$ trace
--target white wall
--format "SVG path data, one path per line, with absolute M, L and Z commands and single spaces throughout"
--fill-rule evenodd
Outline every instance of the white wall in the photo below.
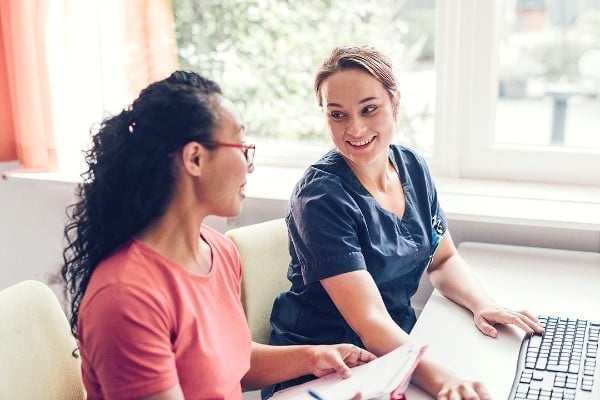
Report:
M 55 273 L 60 269 L 62 241 L 62 233 L 65 221 L 65 206 L 73 200 L 74 184 L 59 182 L 45 182 L 41 184 L 37 181 L 21 179 L 1 179 L 0 184 L 0 289 L 26 279 L 35 279 L 50 283 L 55 277 Z
M 65 219 L 65 207 L 73 202 L 75 187 L 73 183 L 33 180 L 17 178 L 0 179 L 0 289 L 26 279 L 35 279 L 50 283 L 56 277 L 61 265 L 63 241 L 62 237 Z M 491 223 L 466 220 L 459 216 L 454 216 L 446 210 L 449 217 L 449 223 L 454 240 L 457 245 L 465 241 L 472 241 L 598 252 L 600 251 L 600 232 L 592 230 L 567 229 L 529 226 L 498 222 Z M 250 197 L 246 201 L 242 212 L 238 217 L 230 219 L 211 217 L 205 222 L 222 232 L 231 228 L 282 217 L 285 211 L 287 201 Z M 419 308 L 425 302 L 432 289 L 428 282 L 423 281 L 422 287 L 415 297 L 415 307 Z M 10 164 L 0 164 L 0 171 L 15 167 Z M 57 294 L 62 293 L 60 284 L 51 285 Z

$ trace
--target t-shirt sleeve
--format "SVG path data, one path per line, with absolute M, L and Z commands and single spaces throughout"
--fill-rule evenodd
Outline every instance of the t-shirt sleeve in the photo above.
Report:
M 80 338 L 88 352 L 85 356 L 90 357 L 98 383 L 102 383 L 102 391 L 106 399 L 142 397 L 163 391 L 176 385 L 178 381 L 174 354 L 171 348 L 169 315 L 164 301 L 144 288 L 121 284 L 112 284 L 100 290 L 87 305 L 84 328 L 80 333 Z
M 317 177 L 313 177 L 308 184 L 297 187 L 291 199 L 287 216 L 287 221 L 290 238 L 290 243 L 301 267 L 304 283 L 309 284 L 335 275 L 367 268 L 362 254 L 357 232 L 359 225 L 364 225 L 362 214 L 357 204 L 344 188 L 339 178 L 324 173 Z

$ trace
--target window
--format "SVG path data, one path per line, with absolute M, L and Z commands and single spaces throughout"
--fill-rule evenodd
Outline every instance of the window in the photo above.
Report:
M 446 169 L 456 176 L 555 183 L 600 185 L 600 98 L 597 89 L 599 83 L 598 68 L 588 65 L 599 62 L 595 55 L 600 47 L 600 1 L 533 1 L 498 0 L 490 1 L 464 0 L 452 4 L 440 3 L 438 7 L 440 24 L 436 52 L 438 61 L 438 112 L 435 151 L 431 161 L 438 170 Z M 518 84 L 512 79 L 519 76 Z
M 316 103 L 312 87 L 315 70 L 334 46 L 342 44 L 371 44 L 392 57 L 402 94 L 400 122 L 397 142 L 409 145 L 427 157 L 433 173 L 439 176 L 590 185 L 600 185 L 600 0 L 460 0 L 439 2 L 434 0 L 171 0 L 156 2 L 164 14 L 173 7 L 180 68 L 195 70 L 218 81 L 240 108 L 253 142 L 258 143 L 257 165 L 304 167 L 319 157 L 330 145 L 324 120 Z M 58 88 L 69 82 L 74 90 L 56 90 L 65 106 L 56 116 L 58 132 L 64 132 L 64 138 L 58 141 L 60 157 L 81 157 L 73 132 L 88 133 L 88 126 L 100 118 L 100 109 L 112 114 L 132 99 L 122 101 L 126 78 L 133 82 L 141 73 L 128 70 L 121 65 L 140 65 L 141 60 L 156 58 L 156 42 L 148 42 L 146 56 L 126 56 L 126 50 L 139 49 L 115 40 L 119 29 L 131 28 L 131 19 L 110 10 L 118 2 L 94 2 L 95 7 L 78 6 L 70 13 L 55 12 L 52 20 L 59 33 L 49 54 L 59 54 L 62 47 L 74 54 L 72 58 L 56 57 L 56 65 L 51 65 L 51 74 L 63 77 L 53 84 Z M 138 29 L 167 39 L 174 34 L 170 24 L 149 22 Z M 71 34 L 83 24 L 94 31 L 87 35 Z M 73 98 L 86 112 L 71 113 Z M 137 16 L 158 14 L 143 9 L 132 11 Z M 118 57 L 110 58 L 97 55 L 108 49 Z M 61 165 L 79 165 L 79 161 Z
M 599 184 L 600 178 L 600 106 L 597 52 L 600 47 L 599 1 L 534 0 L 463 0 L 452 2 L 418 1 L 224 1 L 174 0 L 181 65 L 216 78 L 239 105 L 251 132 L 256 136 L 260 145 L 257 163 L 304 167 L 319 156 L 329 144 L 324 123 L 313 96 L 312 79 L 320 62 L 335 45 L 370 43 L 392 57 L 402 92 L 402 111 L 398 142 L 407 144 L 427 156 L 435 174 L 462 177 L 566 183 Z
M 513 1 L 506 2 L 500 14 L 499 34 L 500 38 L 498 75 L 499 79 L 499 94 L 496 110 L 495 143 L 549 146 L 559 146 L 600 149 L 600 135 L 592 134 L 594 125 L 597 132 L 600 127 L 597 113 L 599 105 L 597 97 L 600 93 L 600 1 L 597 8 L 592 7 L 593 2 L 577 1 Z
M 248 1 L 235 0 L 217 1 L 174 0 L 180 66 L 207 75 L 220 83 L 227 94 L 240 108 L 253 141 L 258 143 L 257 164 L 271 164 L 304 167 L 316 159 L 330 146 L 324 119 L 317 105 L 313 90 L 314 73 L 335 45 L 347 44 L 358 45 L 370 43 L 391 57 L 397 73 L 404 101 L 400 114 L 399 141 L 428 152 L 432 151 L 434 133 L 435 79 L 434 59 L 435 1 L 356 0 Z

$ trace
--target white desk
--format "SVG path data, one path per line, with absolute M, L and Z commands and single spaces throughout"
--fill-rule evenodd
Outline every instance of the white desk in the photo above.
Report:
M 463 243 L 458 250 L 486 290 L 500 305 L 515 309 L 527 309 L 536 314 L 562 315 L 600 320 L 600 253 L 590 253 L 474 243 Z M 500 327 L 498 338 L 493 339 L 483 335 L 475 327 L 471 313 L 447 299 L 434 290 L 411 333 L 419 343 L 430 344 L 426 355 L 465 378 L 484 382 L 494 400 L 503 400 L 508 398 L 514 377 L 519 348 L 523 335 L 522 331 L 513 327 Z M 430 396 L 412 384 L 407 391 L 407 400 L 431 400 Z

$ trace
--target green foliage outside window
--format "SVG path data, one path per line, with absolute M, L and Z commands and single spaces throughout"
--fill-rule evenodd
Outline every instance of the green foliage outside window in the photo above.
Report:
M 322 141 L 325 137 L 324 124 L 313 93 L 313 77 L 320 64 L 334 46 L 344 44 L 359 45 L 372 44 L 392 57 L 396 71 L 419 69 L 423 64 L 431 68 L 433 60 L 434 26 L 435 13 L 431 7 L 424 10 L 406 5 L 412 2 L 388 0 L 173 0 L 175 15 L 180 67 L 198 72 L 218 81 L 228 96 L 238 105 L 251 135 L 289 140 Z

